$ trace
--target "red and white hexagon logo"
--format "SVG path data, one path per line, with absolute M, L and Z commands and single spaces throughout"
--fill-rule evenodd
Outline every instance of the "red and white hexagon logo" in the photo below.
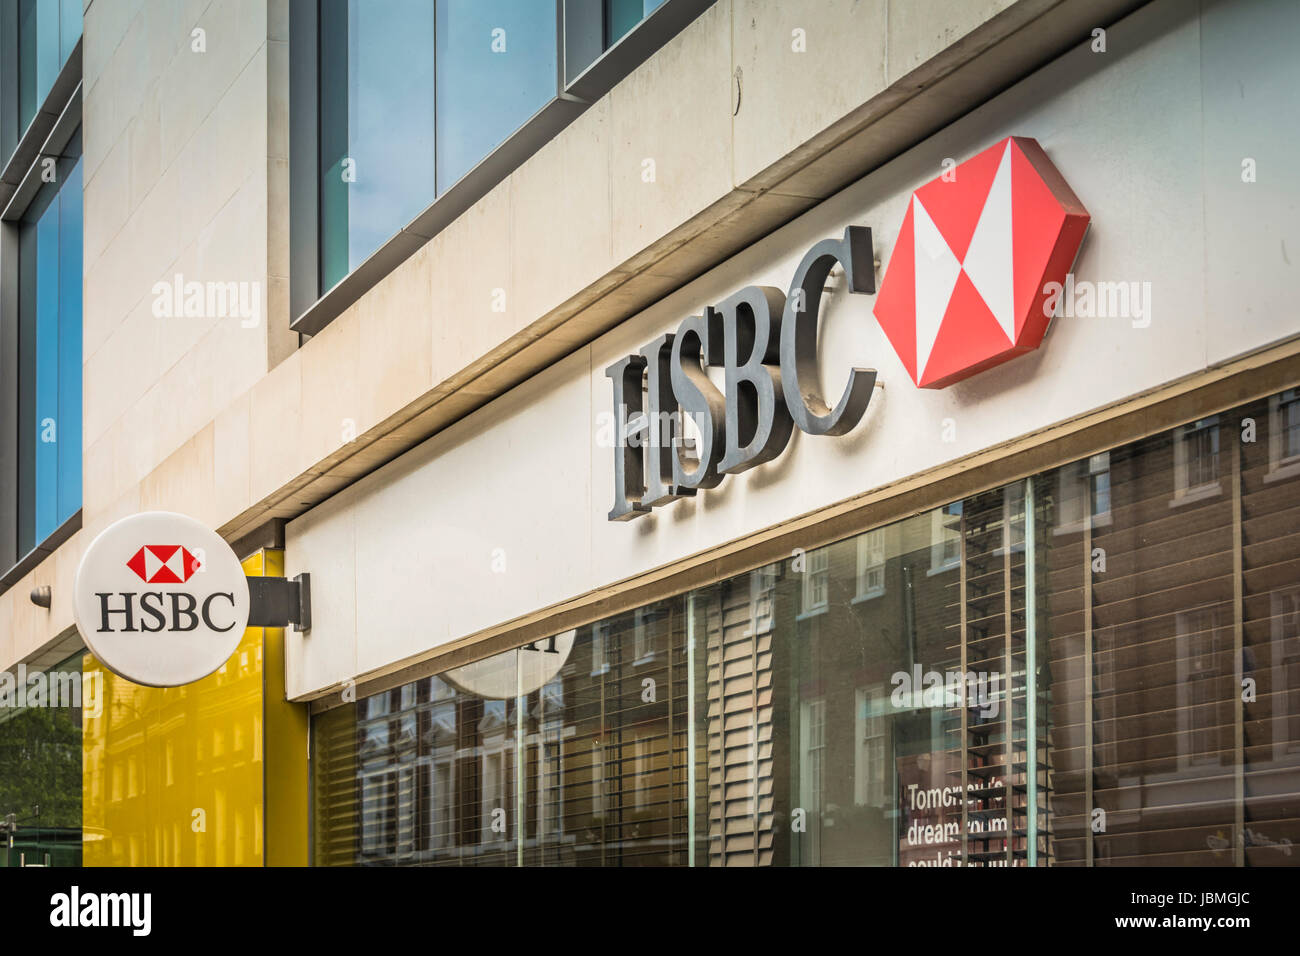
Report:
M 914 382 L 920 387 L 941 388 L 1039 347 L 1051 319 L 1044 311 L 1047 283 L 1063 281 L 1073 262 L 1089 222 L 1089 214 L 1034 138 L 1009 137 L 954 168 L 946 181 L 942 176 L 914 191 L 874 307 L 876 317 Z
M 147 583 L 185 583 L 199 567 L 199 560 L 187 549 L 178 545 L 147 545 L 138 549 L 126 564 L 139 578 Z

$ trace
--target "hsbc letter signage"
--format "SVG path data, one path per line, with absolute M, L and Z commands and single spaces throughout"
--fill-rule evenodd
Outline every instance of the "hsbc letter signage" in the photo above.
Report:
M 615 411 L 615 502 L 609 520 L 628 520 L 774 458 L 784 449 L 795 426 L 812 435 L 843 435 L 855 426 L 867 410 L 877 372 L 855 367 L 835 407 L 829 407 L 816 392 L 817 312 L 826 278 L 837 263 L 845 270 L 851 293 L 875 293 L 871 230 L 850 225 L 842 239 L 819 242 L 801 260 L 787 295 L 768 287 L 749 286 L 609 367 Z M 913 192 L 872 312 L 916 386 L 940 389 L 1039 347 L 1051 322 L 1054 296 L 1073 264 L 1091 217 L 1035 139 L 1010 136 Z M 725 385 L 720 393 L 704 370 L 708 366 L 720 367 Z M 681 452 L 690 443 L 696 454 L 684 461 Z
M 219 535 L 191 518 L 169 512 L 148 512 L 122 519 L 106 529 L 88 546 L 75 579 L 74 617 L 89 650 L 106 668 L 133 682 L 153 686 L 175 686 L 193 682 L 217 670 L 239 646 L 250 616 L 250 588 L 238 558 Z
M 739 473 L 775 458 L 786 446 L 795 426 L 812 435 L 844 435 L 858 423 L 869 406 L 877 371 L 855 367 L 833 408 L 818 394 L 816 368 L 818 314 L 825 282 L 836 264 L 844 269 L 850 292 L 870 294 L 875 292 L 874 261 L 870 228 L 850 225 L 841 239 L 827 239 L 814 246 L 800 262 L 787 295 L 773 287 L 749 286 L 684 321 L 674 333 L 667 333 L 605 369 L 612 382 L 615 419 L 615 501 L 608 520 L 632 520 L 665 503 L 718 485 L 726 475 Z M 724 385 L 720 392 L 704 369 L 710 366 L 721 368 Z M 693 455 L 685 460 L 681 452 L 693 445 Z

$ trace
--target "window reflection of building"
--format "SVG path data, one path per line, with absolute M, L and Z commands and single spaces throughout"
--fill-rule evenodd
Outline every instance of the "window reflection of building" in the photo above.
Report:
M 508 838 L 506 823 L 509 819 L 506 808 L 509 797 L 506 769 L 509 755 L 506 748 L 514 743 L 507 740 L 507 714 L 505 701 L 492 700 L 484 702 L 482 719 L 479 724 L 479 734 L 482 741 L 481 762 L 481 843 L 504 843 Z
M 885 529 L 881 528 L 866 532 L 857 538 L 857 575 L 856 598 L 865 599 L 882 596 L 885 592 Z
M 807 566 L 803 576 L 803 613 L 807 615 L 817 613 L 826 609 L 829 599 L 829 548 L 821 548 L 808 552 L 805 556 Z
M 1264 679 L 1271 689 L 1272 705 L 1272 747 L 1274 759 L 1282 759 L 1288 754 L 1300 754 L 1300 586 L 1273 591 L 1270 595 L 1270 638 L 1279 663 Z
M 855 722 L 855 803 L 860 806 L 886 807 L 889 796 L 893 791 L 893 764 L 887 760 L 886 738 L 888 727 L 885 711 L 890 695 L 881 684 L 871 688 L 861 688 L 856 691 Z
M 1225 653 L 1218 623 L 1217 607 L 1206 607 L 1178 613 L 1176 617 L 1177 647 L 1177 702 L 1179 746 L 1179 767 L 1186 767 L 1195 764 L 1216 764 L 1220 762 L 1218 734 L 1218 714 L 1216 686 Z
M 802 701 L 799 726 L 800 740 L 800 807 L 805 813 L 804 824 L 806 829 L 801 840 L 801 862 L 808 866 L 820 863 L 823 816 L 823 778 L 826 753 L 826 701 L 820 698 Z
M 962 507 L 960 502 L 931 511 L 931 573 L 937 573 L 955 568 L 959 564 L 961 547 L 960 526 Z
M 1082 529 L 1085 517 L 1090 517 L 1093 527 L 1108 524 L 1110 520 L 1110 456 L 1107 451 L 1066 465 L 1057 470 L 1056 495 L 1056 531 L 1060 534 L 1077 532 Z
M 1219 461 L 1220 441 L 1219 416 L 1214 415 L 1174 429 L 1174 444 L 1175 496 L 1176 500 L 1201 497 L 1214 494 L 1220 490 L 1219 479 Z
M 1276 397 L 1073 462 L 1035 478 L 1035 540 L 1030 540 L 1025 482 L 1004 486 L 781 562 L 585 627 L 570 660 L 551 686 L 529 695 L 523 740 L 506 731 L 506 807 L 515 799 L 509 762 L 519 753 L 526 792 L 524 862 L 683 862 L 686 696 L 696 694 L 696 862 L 723 865 L 886 863 L 940 865 L 950 860 L 1001 866 L 1027 863 L 1027 691 L 1036 694 L 1037 862 L 1064 865 L 1287 863 L 1300 835 L 1293 812 L 1300 781 L 1300 545 L 1295 526 L 1300 475 L 1286 470 L 1300 445 L 1291 396 Z M 920 672 L 989 671 L 992 716 L 944 701 L 891 703 L 891 679 Z M 960 830 L 962 809 L 919 795 L 970 783 L 968 847 Z M 473 818 L 473 838 L 481 835 L 476 789 L 461 779 L 446 810 Z M 1219 445 L 1242 415 L 1268 424 L 1267 440 Z M 1233 686 L 1239 634 L 1243 674 L 1257 683 L 1258 701 Z M 1025 607 L 1031 553 L 1040 604 L 1032 619 Z M 479 721 L 488 704 L 459 695 L 456 705 Z M 1037 629 L 1036 671 L 1026 659 L 1031 619 Z M 685 674 L 688 627 L 693 629 L 694 670 Z M 803 810 L 803 830 L 782 826 L 794 810 Z M 1169 510 L 1170 486 L 1183 492 L 1176 511 Z M 642 698 L 646 678 L 655 682 L 655 701 Z M 1233 833 L 1237 813 L 1247 836 Z

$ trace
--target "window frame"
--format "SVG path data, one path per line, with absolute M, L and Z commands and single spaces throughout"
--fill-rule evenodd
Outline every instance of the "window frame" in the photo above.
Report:
M 0 128 L 0 238 L 0 593 L 6 591 L 81 529 L 82 513 L 80 507 L 30 548 L 19 551 L 19 467 L 20 350 L 19 239 L 22 220 L 44 185 L 42 159 L 51 158 L 57 162 L 82 125 L 82 37 L 77 38 L 34 117 L 24 129 L 19 129 L 17 77 L 17 4 L 0 5 Z
M 290 192 L 290 330 L 303 335 L 314 335 L 487 194 L 617 84 L 714 4 L 715 0 L 666 0 L 623 36 L 580 68 L 571 67 L 591 57 L 596 37 L 604 41 L 604 0 L 554 0 L 557 22 L 556 91 L 539 110 L 417 215 L 329 289 L 321 289 L 319 183 L 320 123 L 319 72 L 320 0 L 290 0 Z

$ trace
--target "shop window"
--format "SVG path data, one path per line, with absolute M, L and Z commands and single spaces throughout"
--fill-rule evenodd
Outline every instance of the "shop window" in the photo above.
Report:
M 556 672 L 528 691 L 522 718 L 505 702 L 455 690 L 455 705 L 473 726 L 461 731 L 459 776 L 442 763 L 438 780 L 390 811 L 468 821 L 420 860 L 537 865 L 986 865 L 1296 865 L 1295 760 L 1300 748 L 1300 617 L 1299 482 L 1265 482 L 1278 457 L 1266 442 L 1241 448 L 1239 526 L 1226 502 L 1175 515 L 1166 510 L 1170 484 L 1193 491 L 1225 476 L 1214 442 L 1219 423 L 1205 419 L 901 521 L 807 554 L 803 572 L 783 564 L 707 584 L 586 628 Z M 357 761 L 367 732 L 335 733 L 333 711 L 315 717 L 318 859 L 355 863 L 362 780 L 404 766 L 395 747 Z M 865 603 L 821 618 L 814 632 L 796 621 L 811 609 L 829 607 L 831 594 L 862 594 L 882 562 L 902 581 L 891 600 Z M 483 816 L 498 800 L 523 845 L 481 844 Z M 1110 518 L 1086 546 L 1078 535 L 1026 535 L 1030 487 L 1036 521 L 1053 528 Z M 1224 414 L 1223 422 L 1287 414 L 1281 396 Z M 1243 674 L 1255 680 L 1255 697 L 1236 707 L 1236 636 L 1240 634 Z M 642 655 L 652 631 L 656 654 L 633 676 L 603 663 Z M 942 797 L 964 775 L 970 784 L 964 808 Z M 1248 822 L 1244 848 L 1231 838 L 1238 813 Z M 340 738 L 354 750 L 326 764 Z M 801 831 L 781 824 L 797 810 L 805 817 Z M 1106 830 L 1090 826 L 1096 808 L 1107 811 Z M 642 697 L 645 677 L 655 681 L 655 700 Z M 1031 773 L 1039 786 L 1031 803 L 1026 783 Z M 513 767 L 528 778 L 516 791 Z

